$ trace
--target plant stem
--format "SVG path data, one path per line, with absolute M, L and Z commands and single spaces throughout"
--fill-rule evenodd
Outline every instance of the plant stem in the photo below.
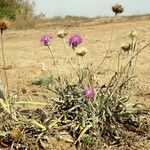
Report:
M 48 48 L 50 52 L 50 53 L 52 56 L 54 64 L 56 65 L 56 60 L 54 56 L 53 52 L 50 46 L 48 44 Z
M 84 56 L 82 58 L 83 68 L 87 68 L 85 67 L 87 66 L 85 61 Z
M 121 60 L 120 59 L 121 55 L 120 57 L 121 53 L 120 52 L 121 50 L 119 48 L 118 53 L 118 67 L 117 71 L 119 75 L 120 69 L 120 62 Z
M 110 52 L 110 48 L 112 43 L 114 32 L 115 26 L 117 15 L 115 15 L 115 18 L 113 20 L 112 30 L 109 42 L 108 47 L 106 51 L 106 53 L 104 57 L 99 65 L 95 71 L 94 74 L 96 74 L 99 69 L 107 57 L 109 56 Z
M 74 66 L 73 65 L 73 64 L 68 54 L 66 46 L 65 39 L 63 38 L 64 49 L 70 64 L 72 68 L 78 76 L 78 73 Z
M 80 71 L 81 67 L 79 57 L 76 53 L 77 61 L 79 69 Z
M 3 39 L 3 31 L 1 28 L 1 44 L 2 54 L 2 58 L 4 67 L 5 77 L 6 91 L 5 90 L 6 97 L 7 99 L 9 95 L 9 91 L 8 80 L 6 68 L 6 65 L 4 52 Z
M 59 71 L 58 67 L 57 62 L 55 58 L 52 50 L 49 44 L 48 47 L 48 48 L 53 59 L 54 65 L 55 65 L 57 69 L 57 73 L 59 77 L 60 76 L 59 72 L 58 69 Z
M 5 82 L 6 86 L 5 93 L 6 94 L 5 99 L 6 97 L 7 108 L 9 109 L 11 118 L 13 118 L 11 106 L 11 99 L 9 97 L 9 88 L 8 79 L 6 67 L 5 56 L 4 51 L 4 47 L 3 42 L 4 44 L 3 39 L 3 31 L 1 28 L 1 42 L 2 56 L 3 63 L 5 75 L 5 80 L 6 84 Z

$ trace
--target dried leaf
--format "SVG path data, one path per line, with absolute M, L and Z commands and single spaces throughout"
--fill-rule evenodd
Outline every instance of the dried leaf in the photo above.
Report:
M 59 122 L 60 122 L 60 121 L 63 116 L 63 114 L 61 117 L 53 121 L 48 127 L 48 129 L 50 129 L 54 126 Z
M 36 121 L 37 120 L 32 119 L 31 122 L 33 124 L 42 129 L 42 131 L 46 131 L 47 130 L 46 127 Z
M 74 141 L 72 137 L 73 136 L 71 136 L 67 133 L 66 132 L 62 132 L 61 134 L 60 132 L 59 139 L 60 139 L 66 142 L 73 143 Z

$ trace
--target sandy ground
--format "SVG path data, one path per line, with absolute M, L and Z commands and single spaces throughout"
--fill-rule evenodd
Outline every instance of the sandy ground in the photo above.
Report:
M 66 75 L 70 75 L 74 72 L 70 66 L 65 54 L 63 45 L 63 41 L 56 36 L 57 32 L 57 29 L 53 27 L 53 28 L 40 29 L 36 30 L 20 30 L 22 31 L 7 30 L 4 35 L 4 46 L 6 59 L 6 63 L 8 67 L 9 87 L 10 91 L 20 92 L 23 87 L 27 90 L 28 95 L 32 96 L 32 92 L 34 92 L 36 87 L 29 85 L 32 81 L 44 75 L 50 75 L 54 72 L 56 72 L 56 68 L 53 64 L 53 61 L 47 47 L 42 46 L 39 41 L 42 34 L 53 34 L 53 40 L 51 46 L 55 56 L 58 61 L 58 65 L 60 74 Z M 83 37 L 84 41 L 82 45 L 88 48 L 88 52 L 84 59 L 85 60 L 80 60 L 81 65 L 85 63 L 89 65 L 92 64 L 94 69 L 98 66 L 105 54 L 107 49 L 111 33 L 112 28 L 112 24 L 108 24 L 106 25 L 92 26 L 88 26 L 68 28 L 67 31 L 71 34 L 76 33 L 80 33 Z M 111 57 L 106 59 L 101 68 L 102 73 L 98 76 L 103 84 L 104 84 L 117 69 L 117 52 L 121 44 L 125 41 L 125 37 L 131 30 L 135 30 L 138 32 L 139 38 L 142 38 L 142 45 L 146 44 L 150 39 L 150 21 L 130 23 L 122 23 L 116 24 L 111 47 Z M 150 51 L 150 47 L 148 47 L 139 55 L 138 59 L 136 72 L 137 78 L 139 81 L 139 88 L 136 90 L 137 96 L 134 100 L 138 102 L 143 102 L 149 104 L 150 98 Z M 4 72 L 2 62 L 2 58 L 0 54 L 0 77 L 4 83 Z M 69 54 L 73 62 L 76 62 L 76 58 L 75 53 L 70 47 L 68 50 Z M 43 94 L 46 94 L 45 91 L 42 91 Z M 129 56 L 125 55 L 126 59 Z M 43 90 L 41 89 L 37 89 L 38 91 Z

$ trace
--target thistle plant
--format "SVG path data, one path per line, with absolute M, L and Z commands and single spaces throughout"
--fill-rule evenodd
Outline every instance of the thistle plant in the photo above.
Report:
M 129 100 L 133 91 L 132 90 L 136 85 L 135 80 L 134 82 L 134 77 L 131 76 L 125 79 L 123 75 L 125 73 L 124 71 L 130 67 L 128 62 L 122 71 L 119 80 L 117 74 L 115 74 L 107 85 L 101 85 L 97 82 L 92 84 L 95 86 L 86 86 L 86 83 L 90 83 L 88 76 L 84 76 L 86 81 L 79 85 L 78 81 L 73 85 L 69 82 L 67 78 L 63 81 L 61 81 L 61 86 L 55 86 L 55 93 L 57 93 L 58 99 L 53 99 L 56 105 L 54 110 L 52 113 L 52 118 L 57 117 L 62 119 L 58 123 L 59 126 L 57 131 L 62 130 L 63 126 L 67 126 L 68 135 L 72 135 L 76 144 L 82 142 L 83 136 L 88 134 L 91 138 L 97 137 L 101 135 L 102 137 L 111 139 L 113 136 L 113 141 L 115 142 L 119 141 L 115 137 L 114 133 L 111 131 L 113 130 L 112 126 L 116 126 L 115 134 L 119 134 L 120 137 L 122 133 L 118 133 L 116 124 L 120 123 L 121 126 L 124 126 L 130 122 L 126 121 L 131 119 L 130 126 L 134 126 L 134 119 L 132 120 L 128 114 L 127 108 L 125 103 Z M 135 118 L 139 118 L 136 115 Z M 132 60 L 136 57 L 134 56 Z M 123 118 L 126 118 L 125 121 Z M 132 114 L 132 110 L 131 112 L 130 114 Z M 109 132 L 109 136 L 107 135 Z M 133 114 L 134 116 L 134 111 Z
M 17 117 L 12 121 L 11 119 L 11 127 L 5 125 L 9 122 L 6 118 L 6 124 L 1 127 L 8 131 L 11 129 L 10 133 L 5 135 L 2 141 L 0 140 L 0 144 L 3 142 L 7 144 L 7 138 L 10 138 L 10 142 L 11 148 L 20 148 L 20 149 L 32 147 L 31 149 L 37 149 L 38 146 L 44 149 L 49 149 L 45 143 L 45 142 L 49 143 L 49 137 L 54 136 L 59 139 L 62 139 L 76 145 L 77 147 L 81 145 L 95 145 L 102 137 L 109 144 L 122 144 L 123 138 L 127 136 L 126 134 L 127 130 L 135 132 L 139 135 L 147 136 L 150 131 L 149 124 L 141 119 L 140 116 L 144 113 L 148 116 L 150 110 L 145 107 L 141 107 L 141 104 L 136 104 L 129 107 L 128 101 L 130 100 L 135 88 L 137 87 L 137 83 L 135 79 L 134 72 L 129 73 L 129 70 L 134 67 L 132 64 L 137 61 L 137 57 L 141 51 L 148 47 L 150 43 L 143 46 L 138 45 L 136 32 L 132 32 L 128 35 L 129 39 L 129 45 L 122 45 L 118 52 L 118 69 L 106 83 L 100 83 L 101 78 L 93 78 L 95 74 L 106 58 L 107 53 L 101 63 L 96 70 L 87 66 L 79 69 L 79 73 L 76 69 L 68 54 L 66 40 L 67 33 L 61 29 L 56 35 L 63 40 L 65 52 L 70 63 L 77 76 L 77 80 L 73 82 L 67 76 L 60 80 L 60 78 L 51 77 L 38 80 L 32 83 L 35 85 L 45 85 L 55 83 L 50 87 L 46 88 L 56 96 L 49 98 L 50 102 L 44 103 L 29 101 L 14 102 L 12 106 L 18 105 L 25 104 L 40 106 L 35 110 L 21 109 L 17 107 L 15 115 Z M 72 34 L 68 40 L 68 45 L 70 46 L 77 56 L 83 58 L 86 54 L 88 50 L 84 47 L 79 47 L 83 40 L 80 34 Z M 54 64 L 58 65 L 50 45 L 52 40 L 52 35 L 43 35 L 40 40 L 41 43 L 48 48 L 53 59 Z M 112 9 L 116 16 L 123 11 L 123 7 L 118 4 L 112 7 Z M 123 62 L 122 55 L 123 52 L 129 52 L 130 56 L 128 61 Z M 114 29 L 114 23 L 107 51 L 110 50 Z M 0 104 L 5 108 L 7 113 L 11 113 L 0 98 Z M 31 144 L 31 140 L 26 140 L 30 137 L 32 137 L 33 145 Z M 18 128 L 12 129 L 16 124 Z M 29 134 L 28 138 L 24 137 Z M 44 108 L 40 109 L 42 105 Z M 6 117 L 4 113 L 4 120 Z M 94 72 L 90 71 L 94 70 Z M 5 138 L 6 142 L 4 142 Z
M 88 135 L 92 139 L 96 137 L 98 139 L 100 135 L 105 139 L 109 139 L 109 141 L 116 142 L 120 142 L 116 135 L 121 136 L 122 133 L 119 131 L 118 124 L 123 127 L 126 127 L 127 125 L 135 127 L 135 121 L 138 125 L 139 123 L 137 120 L 140 118 L 135 113 L 137 109 L 132 108 L 129 114 L 126 105 L 134 91 L 133 90 L 137 85 L 134 74 L 127 75 L 127 70 L 129 70 L 131 66 L 130 65 L 135 59 L 138 54 L 148 46 L 148 44 L 138 49 L 134 45 L 134 54 L 130 58 L 127 63 L 123 66 L 122 61 L 122 49 L 126 50 L 128 48 L 132 49 L 134 41 L 129 47 L 124 45 L 119 49 L 118 54 L 118 68 L 116 73 L 115 73 L 107 84 L 100 85 L 99 80 L 97 77 L 94 81 L 93 79 L 95 72 L 93 74 L 87 66 L 85 74 L 84 69 L 81 69 L 80 75 L 81 75 L 81 71 L 83 76 L 78 76 L 79 82 L 77 81 L 73 84 L 69 81 L 67 77 L 63 80 L 59 80 L 55 87 L 53 91 L 56 95 L 57 99 L 53 99 L 55 106 L 52 113 L 52 120 L 57 120 L 57 131 L 63 130 L 66 126 L 69 136 L 70 134 L 74 140 L 74 143 L 77 144 L 84 141 L 84 137 Z M 81 36 L 75 34 L 70 37 L 68 41 L 69 44 L 79 57 L 83 57 L 87 52 L 85 48 L 78 47 L 82 42 Z M 116 16 L 123 11 L 123 6 L 118 5 L 113 8 Z M 110 50 L 110 48 L 114 31 L 114 23 L 113 25 L 111 39 L 109 43 L 108 50 Z M 131 34 L 130 37 L 135 38 L 135 32 L 132 36 Z M 107 55 L 102 61 L 100 65 L 102 65 Z M 64 35 L 60 37 L 64 40 Z M 139 130 L 142 130 L 139 125 Z M 99 67 L 95 70 L 99 69 Z M 133 118 L 130 116 L 134 116 Z

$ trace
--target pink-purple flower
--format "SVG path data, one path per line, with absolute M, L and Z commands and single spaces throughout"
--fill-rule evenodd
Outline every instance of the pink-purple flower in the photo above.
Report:
M 40 42 L 46 46 L 48 46 L 50 43 L 52 39 L 52 36 L 47 34 L 46 34 L 42 36 L 40 40 Z
M 73 49 L 78 46 L 78 45 L 82 43 L 83 39 L 82 38 L 79 34 L 76 34 L 72 35 L 69 39 L 68 44 L 69 42 L 69 46 L 72 46 Z
M 83 92 L 84 98 L 88 100 L 90 100 L 94 98 L 95 94 L 95 92 L 93 88 L 89 87 L 87 88 L 85 88 Z

